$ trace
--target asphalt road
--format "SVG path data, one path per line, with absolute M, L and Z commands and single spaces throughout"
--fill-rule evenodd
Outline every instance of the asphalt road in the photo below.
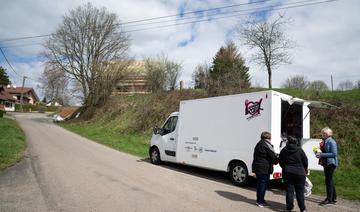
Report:
M 26 134 L 28 146 L 26 158 L 21 162 L 5 170 L 0 173 L 0 211 L 108 211 L 197 211 L 283 211 L 285 207 L 284 191 L 281 187 L 274 185 L 265 197 L 272 206 L 268 208 L 259 208 L 254 204 L 256 194 L 253 186 L 248 188 L 240 188 L 230 184 L 223 173 L 215 172 L 178 165 L 168 164 L 157 166 L 151 164 L 146 160 L 113 150 L 67 131 L 56 125 L 43 115 L 39 114 L 15 114 L 16 119 Z M 360 205 L 356 202 L 340 200 L 336 206 L 324 208 L 316 204 L 324 198 L 312 195 L 306 202 L 308 211 L 359 211 Z

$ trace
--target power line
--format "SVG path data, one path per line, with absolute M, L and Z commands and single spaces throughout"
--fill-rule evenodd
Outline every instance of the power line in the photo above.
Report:
M 339 0 L 329 0 L 313 2 L 312 0 L 307 0 L 303 1 L 300 1 L 289 3 L 282 5 L 279 5 L 278 9 L 276 6 L 272 6 L 257 8 L 248 9 L 240 10 L 229 12 L 227 13 L 236 13 L 253 10 L 262 9 L 264 10 L 249 12 L 251 13 L 245 13 L 234 15 L 224 16 L 212 18 L 211 17 L 216 16 L 222 14 L 215 14 L 204 17 L 206 19 L 193 21 L 171 24 L 153 27 L 143 28 L 125 31 L 122 31 L 125 33 L 155 29 L 181 25 L 196 23 L 203 22 L 211 20 L 215 20 L 227 18 L 234 17 L 242 15 L 247 15 L 256 12 L 262 12 L 279 10 L 295 8 L 314 5 L 337 1 Z M 49 36 L 52 34 L 50 34 L 46 35 L 32 36 L 9 39 L 0 41 L 11 41 L 27 39 Z M 142 25 L 148 25 L 168 22 L 171 21 L 177 21 L 175 20 L 166 20 L 168 21 L 155 22 L 143 24 L 139 24 L 139 26 Z M 23 45 L 15 45 L 13 46 L 4 46 L 1 48 L 19 47 Z M 180 20 L 190 19 L 194 19 L 198 17 L 187 17 Z M 26 44 L 26 46 L 29 45 L 41 45 L 41 43 L 37 43 L 39 44 Z M 306 3 L 304 2 L 308 2 L 310 3 L 303 4 L 299 4 L 300 3 Z M 194 13 L 197 11 L 192 11 L 194 12 L 187 12 L 190 13 Z M 131 25 L 131 27 L 136 26 L 138 25 Z M 160 17 L 156 17 L 157 19 L 162 18 Z M 299 5 L 293 5 L 297 3 Z M 294 6 L 288 6 L 286 5 L 292 5 Z M 211 19 L 209 19 L 210 16 Z M 213 9 L 215 8 L 210 8 Z M 164 17 L 166 16 L 161 16 Z
M 171 15 L 155 17 L 153 18 L 144 19 L 117 24 L 120 25 L 124 26 L 127 24 L 142 22 L 146 22 L 152 20 L 163 19 L 165 18 L 174 17 L 186 14 L 192 14 L 199 13 L 207 11 L 211 11 L 229 8 L 242 6 L 246 5 L 255 4 L 271 1 L 272 0 L 260 0 L 262 1 L 251 2 L 226 6 L 193 11 L 189 12 Z M 53 34 L 47 34 L 43 35 L 32 36 L 13 38 L 0 40 L 0 42 L 9 42 L 13 41 L 29 39 L 47 37 L 51 36 Z M 137 26 L 150 25 L 154 24 L 161 23 L 176 21 L 177 20 L 167 20 L 165 21 L 153 22 L 127 26 L 125 27 L 133 27 Z M 243 10 L 231 11 L 227 13 L 235 13 L 259 9 L 270 8 L 268 7 L 264 7 L 260 8 L 252 8 Z M 304 1 L 301 1 L 288 3 L 282 5 L 288 5 L 302 3 L 311 1 L 312 0 L 308 0 Z M 196 17 L 184 17 L 180 20 L 193 19 L 198 18 Z M 224 13 L 220 13 L 216 14 L 208 15 L 207 17 L 211 16 L 210 17 L 223 14 Z M 337 0 L 329 0 L 331 1 L 327 1 L 325 2 L 335 1 Z M 140 32 L 140 29 L 135 30 Z M 174 24 L 176 25 L 174 26 L 178 25 L 180 24 Z M 181 22 L 180 25 L 182 25 Z M 129 31 L 132 32 L 132 30 Z
M 29 36 L 23 37 L 13 38 L 0 40 L 0 42 L 6 42 L 11 41 L 22 40 L 29 39 L 38 38 L 51 36 L 53 34 L 45 34 L 45 35 Z
M 163 19 L 173 17 L 181 16 L 191 14 L 201 13 L 204 12 L 213 11 L 230 8 L 242 6 L 247 5 L 262 3 L 267 2 L 272 0 L 262 0 L 260 1 L 252 2 L 237 4 L 226 6 L 219 7 L 206 9 L 193 11 L 181 13 L 171 15 L 163 16 L 156 17 L 139 20 L 136 20 L 123 23 L 121 24 L 124 25 L 134 23 L 149 21 L 154 20 Z
M 0 50 L 5 60 L 13 72 L 20 77 L 23 77 L 19 74 L 18 74 L 10 63 L 2 49 L 1 47 Z
M 121 23 L 117 25 L 124 25 L 134 23 L 144 22 L 152 20 L 164 19 L 166 18 L 179 16 L 183 15 L 199 13 L 208 11 L 212 11 L 229 8 L 242 6 L 247 5 L 256 4 L 271 1 L 273 0 L 259 0 L 261 1 L 252 2 L 237 4 L 226 6 L 211 8 L 202 10 L 198 10 L 182 13 L 170 15 L 156 17 L 144 19 L 137 20 Z M 4 42 L 20 40 L 37 38 L 46 37 L 48 37 L 52 35 L 53 34 L 43 34 L 45 35 L 30 36 L 14 38 L 12 38 L 0 40 L 0 42 Z
M 274 11 L 288 9 L 301 7 L 308 6 L 316 5 L 326 3 L 337 1 L 338 0 L 324 0 L 326 1 L 315 2 L 303 4 L 296 5 L 284 7 L 275 8 L 271 7 L 268 8 L 270 9 L 266 9 L 258 11 L 254 11 L 249 13 L 245 13 L 233 15 L 224 16 L 212 18 L 211 20 L 217 20 L 227 18 L 236 17 L 242 15 L 247 15 L 251 14 L 255 12 L 261 12 Z M 140 31 L 155 29 L 181 25 L 190 24 L 194 23 L 205 22 L 209 21 L 209 19 L 208 18 L 204 18 L 206 19 L 193 21 L 179 23 L 152 27 L 137 29 L 125 31 L 123 32 L 126 33 Z M 307 1 L 302 1 L 305 2 Z
M 21 77 L 25 77 L 36 82 L 40 82 L 39 81 L 34 79 L 27 76 L 23 76 L 21 75 L 17 72 L 15 70 L 7 58 L 1 47 L 0 46 L 0 51 L 4 58 L 6 62 L 14 73 L 18 76 Z
M 237 13 L 256 10 L 267 9 L 271 8 L 271 6 L 267 6 L 263 7 L 251 8 L 246 9 L 222 12 L 205 16 L 206 17 L 210 17 L 222 15 L 224 14 Z M 196 19 L 200 17 L 184 17 L 180 19 L 176 19 L 168 20 L 154 22 L 137 24 L 132 25 L 128 25 L 125 27 L 133 27 L 140 26 L 157 24 L 161 23 L 172 22 L 179 20 L 181 21 L 191 19 Z M 296 4 L 310 2 L 314 2 L 314 0 L 303 0 L 305 1 L 301 1 L 286 3 L 278 6 L 284 6 Z M 199 18 L 203 18 L 205 17 L 201 17 Z M 275 5 L 274 7 L 276 7 Z
M 15 45 L 1 46 L 0 48 L 4 48 L 2 49 L 9 48 L 21 47 L 30 46 L 39 45 L 43 45 L 43 43 L 28 43 L 26 44 L 19 44 Z

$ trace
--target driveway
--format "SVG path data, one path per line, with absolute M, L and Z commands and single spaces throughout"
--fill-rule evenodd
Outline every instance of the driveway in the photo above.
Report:
M 168 164 L 157 166 L 151 164 L 146 160 L 124 153 L 116 151 L 70 132 L 52 123 L 50 119 L 41 114 L 13 114 L 26 134 L 28 147 L 25 160 L 1 172 L 0 173 L 0 211 L 125 211 L 233 211 L 283 211 L 285 207 L 285 199 L 283 190 L 274 185 L 265 197 L 273 207 L 267 208 L 259 208 L 254 205 L 256 193 L 253 186 L 249 188 L 240 188 L 230 184 L 223 173 L 215 172 L 178 165 Z M 317 205 L 324 197 L 312 196 L 306 202 L 309 211 L 359 211 L 360 205 L 356 202 L 340 200 L 336 206 L 324 208 Z

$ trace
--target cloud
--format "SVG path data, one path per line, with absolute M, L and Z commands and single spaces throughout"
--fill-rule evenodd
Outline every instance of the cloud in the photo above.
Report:
M 189 43 L 194 42 L 196 37 L 197 31 L 197 29 L 196 24 L 192 24 L 190 33 L 190 37 L 187 39 L 180 41 L 177 46 L 180 47 L 184 47 L 188 45 Z
M 28 77 L 25 81 L 25 87 L 33 87 L 38 95 L 42 95 L 42 91 L 39 88 L 40 85 L 39 78 L 44 67 L 42 62 L 27 62 L 25 63 L 14 63 L 13 66 L 17 74 L 16 74 L 9 68 L 4 63 L 0 63 L 0 66 L 6 67 L 7 72 L 13 85 L 20 86 L 22 85 L 23 77 L 23 76 L 27 76 Z
M 289 10 L 287 13 L 294 21 L 287 31 L 290 36 L 297 42 L 298 46 L 293 56 L 293 63 L 279 68 L 279 75 L 273 78 L 277 85 L 285 78 L 291 75 L 300 74 L 307 76 L 311 80 L 323 80 L 330 85 L 330 75 L 333 75 L 336 80 L 335 83 L 348 79 L 360 79 L 360 54 L 357 53 L 360 48 L 360 40 L 358 35 L 360 34 L 360 16 L 357 14 L 360 9 L 360 1 L 349 1 L 339 1 L 330 3 L 325 5 L 321 5 L 298 9 Z

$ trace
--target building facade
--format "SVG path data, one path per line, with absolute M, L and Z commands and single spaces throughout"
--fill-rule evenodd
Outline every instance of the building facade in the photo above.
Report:
M 23 104 L 29 104 L 34 105 L 37 101 L 38 103 L 39 99 L 33 88 L 29 87 L 22 87 L 12 86 L 8 85 L 7 87 L 3 86 L 5 91 L 6 92 L 12 96 L 16 101 L 16 103 L 21 103 L 21 95 L 23 95 Z

